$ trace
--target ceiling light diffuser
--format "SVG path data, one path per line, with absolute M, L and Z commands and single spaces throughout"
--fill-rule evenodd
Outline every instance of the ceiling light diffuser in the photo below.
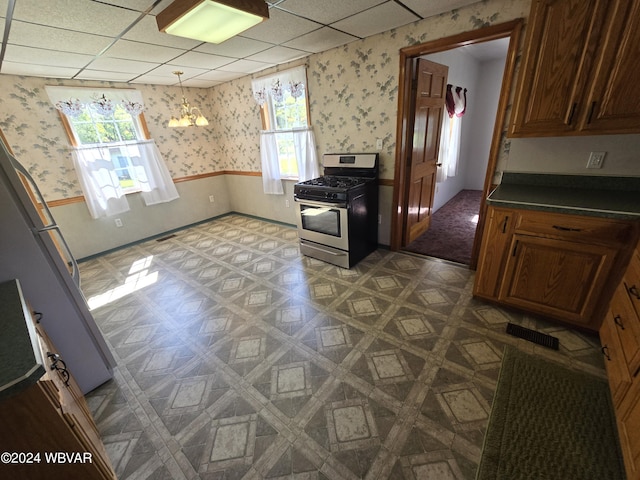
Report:
M 269 18 L 268 5 L 262 0 L 176 0 L 155 17 L 160 31 L 173 35 L 199 40 L 205 42 L 218 44 L 252 27 Z

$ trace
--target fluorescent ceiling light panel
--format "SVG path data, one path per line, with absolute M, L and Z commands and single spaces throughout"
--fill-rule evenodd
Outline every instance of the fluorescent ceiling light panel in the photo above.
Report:
M 258 24 L 269 17 L 268 7 L 263 0 L 176 0 L 156 17 L 159 30 L 174 35 L 199 40 L 205 42 L 218 44 Z

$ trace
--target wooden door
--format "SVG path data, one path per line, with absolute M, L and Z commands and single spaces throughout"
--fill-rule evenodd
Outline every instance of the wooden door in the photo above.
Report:
M 430 224 L 435 190 L 438 152 L 439 148 L 441 127 L 443 119 L 448 70 L 447 66 L 439 64 L 422 59 L 418 59 L 416 71 L 415 88 L 415 111 L 413 121 L 413 133 L 407 172 L 408 179 L 407 204 L 407 219 L 405 223 L 404 240 L 405 245 L 409 244 L 427 230 Z

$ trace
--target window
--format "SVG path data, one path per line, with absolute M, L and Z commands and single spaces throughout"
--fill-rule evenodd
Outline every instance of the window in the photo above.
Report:
M 132 89 L 102 89 L 47 86 L 46 91 L 53 105 L 59 110 L 62 121 L 73 147 L 71 155 L 89 212 L 94 219 L 129 211 L 126 193 L 139 192 L 146 205 L 153 205 L 174 200 L 179 196 L 169 172 L 154 141 L 150 138 L 142 112 L 144 108 L 141 93 Z
M 269 93 L 267 102 L 263 105 L 263 127 L 267 130 L 277 130 L 276 138 L 278 149 L 278 155 L 281 177 L 298 177 L 298 171 L 293 130 L 299 128 L 305 128 L 309 126 L 306 94 L 295 97 L 288 90 L 282 93 L 282 99 L 277 100 L 273 93 Z
M 121 186 L 125 193 L 133 193 L 141 190 L 140 183 L 135 166 L 137 162 L 136 149 L 127 148 L 127 142 L 137 142 L 148 138 L 141 112 L 127 111 L 124 103 L 112 103 L 104 94 L 93 101 L 74 106 L 80 113 L 76 110 L 73 115 L 63 113 L 64 122 L 72 141 L 75 146 L 95 146 L 108 147 L 108 153 Z M 108 104 L 108 108 L 103 107 Z
M 282 194 L 283 190 L 280 182 L 281 178 L 305 180 L 318 176 L 317 157 L 315 149 L 315 142 L 310 124 L 306 83 L 306 70 L 303 66 L 268 76 L 252 80 L 253 96 L 261 108 L 261 116 L 264 129 L 261 133 L 261 153 L 263 182 L 265 186 L 265 193 Z

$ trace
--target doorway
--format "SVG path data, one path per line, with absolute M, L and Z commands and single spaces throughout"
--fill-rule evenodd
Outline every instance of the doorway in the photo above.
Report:
M 410 188 L 412 175 L 411 168 L 411 155 L 414 135 L 412 83 L 416 73 L 417 59 L 428 55 L 474 45 L 478 45 L 500 39 L 508 39 L 508 46 L 502 79 L 494 127 L 491 136 L 488 161 L 480 182 L 481 196 L 476 233 L 474 237 L 469 265 L 472 270 L 476 267 L 482 229 L 484 223 L 485 199 L 493 184 L 493 173 L 496 167 L 502 134 L 505 129 L 505 119 L 509 95 L 514 75 L 516 54 L 519 44 L 519 37 L 523 21 L 519 19 L 510 22 L 473 31 L 415 46 L 405 48 L 400 51 L 400 76 L 399 109 L 397 132 L 397 143 L 393 199 L 393 211 L 391 231 L 391 250 L 398 250 L 408 246 L 409 213 L 417 208 L 411 203 L 411 197 L 408 193 Z

